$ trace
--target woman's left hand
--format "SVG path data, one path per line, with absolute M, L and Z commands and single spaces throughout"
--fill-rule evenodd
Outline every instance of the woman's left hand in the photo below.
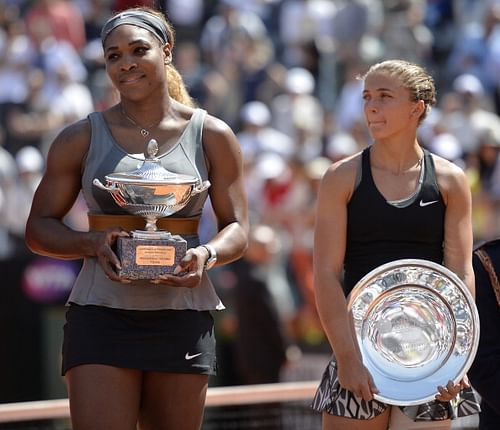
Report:
M 462 389 L 471 387 L 467 377 L 465 377 L 455 385 L 452 380 L 448 381 L 448 384 L 444 387 L 439 385 L 438 387 L 439 394 L 435 395 L 436 400 L 443 402 L 447 402 L 453 400 Z
M 185 256 L 171 274 L 162 275 L 155 279 L 150 281 L 151 283 L 167 285 L 173 287 L 195 288 L 200 284 L 204 270 L 204 266 L 206 259 L 206 251 L 202 248 L 197 247 L 188 249 Z

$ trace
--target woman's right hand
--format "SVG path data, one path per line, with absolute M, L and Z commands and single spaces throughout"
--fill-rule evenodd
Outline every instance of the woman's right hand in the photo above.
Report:
M 95 235 L 93 239 L 94 243 L 95 255 L 105 274 L 110 280 L 127 283 L 131 281 L 118 276 L 117 270 L 121 270 L 121 264 L 119 259 L 112 248 L 119 236 L 120 237 L 128 237 L 129 235 L 127 232 L 118 228 L 113 228 L 105 230 L 107 231 L 91 233 Z
M 359 359 L 357 360 L 350 360 L 344 363 L 340 362 L 337 362 L 337 370 L 340 386 L 345 389 L 352 392 L 357 396 L 367 401 L 373 400 L 373 395 L 378 393 L 379 391 L 376 386 L 371 375 L 368 370 Z

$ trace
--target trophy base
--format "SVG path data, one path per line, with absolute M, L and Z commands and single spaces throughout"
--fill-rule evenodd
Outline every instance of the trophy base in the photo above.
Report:
M 162 238 L 146 234 L 149 232 L 136 232 L 132 233 L 132 237 L 120 237 L 117 241 L 117 255 L 121 263 L 121 270 L 117 271 L 119 276 L 131 280 L 150 280 L 158 278 L 158 276 L 171 273 L 185 255 L 187 250 L 187 243 L 181 236 L 168 234 Z

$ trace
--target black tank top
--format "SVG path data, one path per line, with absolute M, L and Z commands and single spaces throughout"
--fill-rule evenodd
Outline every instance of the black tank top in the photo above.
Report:
M 370 165 L 370 152 L 368 147 L 362 154 L 362 163 L 361 180 L 354 192 L 347 206 L 348 213 L 346 254 L 344 265 L 344 289 L 346 296 L 361 278 L 370 271 L 383 264 L 403 258 L 416 258 L 429 260 L 441 264 L 443 260 L 443 249 L 445 205 L 437 183 L 434 163 L 431 154 L 425 149 L 423 162 L 424 176 L 420 189 L 411 203 L 405 207 L 397 207 L 387 202 L 374 183 Z

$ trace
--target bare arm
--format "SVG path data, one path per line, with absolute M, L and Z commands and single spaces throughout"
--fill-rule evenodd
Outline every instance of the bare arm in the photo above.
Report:
M 224 122 L 209 115 L 205 121 L 203 133 L 203 145 L 209 171 L 209 178 L 211 185 L 209 190 L 212 207 L 216 217 L 218 233 L 208 242 L 216 249 L 217 259 L 217 265 L 225 264 L 240 258 L 243 254 L 247 247 L 248 223 L 246 190 L 244 186 L 242 157 L 239 144 L 233 132 Z M 189 249 L 186 256 L 175 270 L 173 275 L 167 274 L 154 282 L 161 282 L 173 286 L 193 288 L 199 285 L 202 276 L 204 263 L 208 257 L 207 250 L 203 246 Z
M 111 245 L 117 235 L 124 235 L 119 230 L 106 232 L 80 232 L 72 230 L 63 223 L 63 219 L 73 205 L 81 189 L 81 178 L 82 164 L 88 149 L 90 138 L 90 131 L 88 122 L 84 120 L 66 128 L 57 136 L 50 149 L 47 160 L 46 170 L 34 196 L 31 209 L 26 228 L 26 242 L 31 251 L 38 254 L 64 259 L 75 259 L 87 256 L 97 256 L 101 259 L 107 274 L 114 279 L 119 280 L 109 264 L 117 265 L 118 261 L 111 249 Z
M 446 205 L 444 243 L 444 265 L 462 279 L 473 296 L 475 296 L 475 281 L 472 263 L 473 251 L 473 241 L 472 218 L 471 212 L 472 206 L 470 188 L 465 173 L 456 165 L 438 157 L 434 156 L 439 187 L 442 193 Z M 451 401 L 461 389 L 469 386 L 468 380 L 465 378 L 456 385 L 449 381 L 447 385 L 438 387 L 439 393 L 436 398 L 441 401 Z
M 437 159 L 436 164 L 438 175 L 438 183 L 446 204 L 444 250 L 444 265 L 451 270 L 464 281 L 470 292 L 475 295 L 474 276 L 472 262 L 473 239 L 472 220 L 471 210 L 472 206 L 470 188 L 465 173 L 457 166 L 445 160 Z
M 328 339 L 337 359 L 339 380 L 341 386 L 368 400 L 373 399 L 373 393 L 377 392 L 372 379 L 362 362 L 362 358 L 357 345 L 351 322 L 351 317 L 347 310 L 347 302 L 341 284 L 341 279 L 346 246 L 347 226 L 347 204 L 351 195 L 355 179 L 358 156 L 347 161 L 334 164 L 325 175 L 321 183 L 318 200 L 314 245 L 314 280 L 317 306 L 320 318 Z
M 217 220 L 218 234 L 209 242 L 217 249 L 218 264 L 225 264 L 241 257 L 247 246 L 248 220 L 246 191 L 244 186 L 242 156 L 240 147 L 234 134 L 228 126 L 219 120 L 210 117 L 207 118 L 203 143 L 209 166 L 209 175 L 211 186 L 209 190 L 212 206 Z

